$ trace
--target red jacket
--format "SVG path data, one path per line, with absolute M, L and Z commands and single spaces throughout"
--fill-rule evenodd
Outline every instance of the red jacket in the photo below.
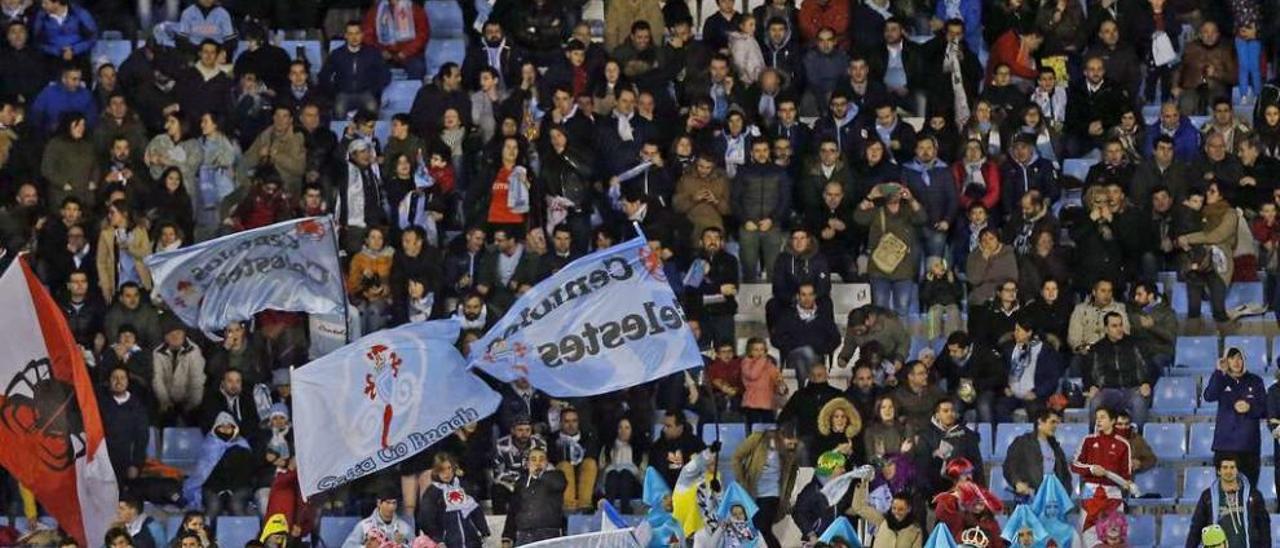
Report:
M 1034 82 L 1039 77 L 1033 58 L 1019 58 L 1020 50 L 1020 39 L 1014 31 L 1010 30 L 997 39 L 991 48 L 989 60 L 987 66 L 986 82 L 990 83 L 996 67 L 1000 64 L 1006 64 L 1010 67 L 1012 75 Z
M 850 22 L 850 2 L 843 0 L 829 0 L 824 7 L 819 0 L 808 0 L 800 7 L 798 21 L 804 45 L 814 45 L 819 31 L 824 28 L 832 29 L 838 42 L 838 49 L 847 49 L 850 43 L 848 33 Z
M 982 172 L 986 185 L 986 192 L 980 201 L 990 213 L 1000 202 L 1001 180 L 999 167 L 994 161 L 986 160 L 982 167 Z M 974 200 L 964 193 L 966 177 L 964 162 L 960 161 L 953 165 L 953 174 L 962 214 L 966 213 L 971 204 Z
M 430 37 L 430 28 L 426 13 L 422 6 L 415 3 L 413 9 L 415 32 L 415 40 L 394 44 L 382 44 L 378 42 L 377 29 L 377 13 L 380 2 L 376 2 L 366 13 L 362 26 L 365 44 L 390 53 L 395 57 L 402 57 L 407 58 L 422 55 Z
M 1116 484 L 1106 477 L 1092 475 L 1089 470 L 1089 465 L 1098 465 L 1130 482 L 1133 477 L 1130 446 L 1128 441 L 1114 432 L 1109 435 L 1098 433 L 1090 434 L 1083 439 L 1076 458 L 1070 465 L 1071 470 L 1082 477 L 1085 482 L 1109 486 L 1124 487 Z
M 977 526 L 981 528 L 989 540 L 988 548 L 1005 548 L 1005 542 L 1001 535 L 1000 525 L 990 512 L 978 516 L 961 510 L 958 496 L 953 491 L 939 494 L 934 500 L 935 504 L 935 515 L 938 523 L 945 523 L 955 539 L 959 540 L 964 530 Z

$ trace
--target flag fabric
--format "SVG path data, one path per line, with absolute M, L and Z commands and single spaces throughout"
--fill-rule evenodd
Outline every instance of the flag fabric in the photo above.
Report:
M 34 493 L 36 499 L 82 547 L 100 542 L 114 517 L 118 498 L 117 484 L 104 439 L 104 431 L 88 368 L 60 309 L 24 259 L 18 259 L 0 277 L 0 309 L 4 310 L 8 327 L 0 331 L 0 385 L 5 387 L 0 399 L 0 465 Z
M 637 238 L 576 260 L 523 294 L 491 329 L 471 346 L 470 364 L 507 383 L 523 376 L 535 387 L 554 397 L 581 397 L 597 395 L 647 382 L 702 364 L 702 357 L 686 321 L 684 312 L 666 279 L 661 258 L 649 248 L 644 238 Z
M 465 362 L 454 346 L 460 332 L 460 323 L 456 320 L 410 323 L 395 329 L 377 331 L 291 372 L 299 481 L 304 498 L 382 470 L 421 452 L 466 425 L 487 417 L 496 410 L 502 397 L 465 369 Z
M 601 516 L 601 531 L 609 531 L 629 528 L 628 524 L 617 509 L 609 501 L 602 501 Z
M 923 546 L 923 548 L 957 548 L 957 542 L 949 529 L 945 523 L 938 523 L 933 530 Z
M 310 217 L 287 221 L 214 239 L 186 248 L 150 256 L 145 261 L 153 276 L 155 291 L 174 313 L 188 325 L 195 326 L 214 338 L 229 322 L 248 320 L 257 312 L 267 309 L 341 316 L 345 307 L 345 290 L 337 256 L 336 231 L 330 217 Z
M 851 546 L 858 548 L 862 546 L 860 537 L 850 521 L 845 517 L 841 516 L 834 521 L 819 537 L 819 542 L 830 543 L 834 541 L 838 538 L 842 539 Z
M 642 497 L 642 501 L 651 508 L 655 508 L 662 509 L 663 505 L 662 503 L 665 498 L 671 496 L 672 492 L 670 488 L 666 483 L 660 472 L 650 465 L 646 470 L 643 484 Z

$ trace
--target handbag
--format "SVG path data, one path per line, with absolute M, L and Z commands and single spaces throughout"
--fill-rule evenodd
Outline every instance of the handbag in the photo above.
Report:
M 882 208 L 879 213 L 879 218 L 882 234 L 871 257 L 876 267 L 885 273 L 892 273 L 905 258 L 910 248 L 902 239 L 887 231 L 886 224 L 886 216 Z

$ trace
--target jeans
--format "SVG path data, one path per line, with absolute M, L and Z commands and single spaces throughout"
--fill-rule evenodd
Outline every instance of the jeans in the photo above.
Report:
M 406 71 L 407 79 L 414 80 L 422 80 L 426 72 L 426 67 L 424 55 L 420 54 L 408 58 L 401 62 L 395 62 L 389 63 L 393 66 L 398 66 Z
M 972 403 L 960 402 L 960 406 L 959 414 L 964 415 L 967 411 L 972 410 L 976 412 L 976 422 L 981 423 L 996 423 L 997 394 L 989 391 L 980 391 Z
M 771 497 L 761 497 L 756 500 L 758 510 L 752 519 L 753 524 L 760 533 L 768 548 L 780 548 L 781 544 L 773 532 L 773 525 L 776 520 L 779 507 L 780 498 L 776 496 Z
M 1225 305 L 1226 289 L 1223 279 L 1214 272 L 1206 276 L 1189 278 L 1186 282 L 1188 308 L 1187 319 L 1197 319 L 1201 317 L 1201 309 L 1205 290 L 1207 285 L 1212 316 L 1216 322 L 1226 322 L 1228 318 Z
M 784 239 L 782 232 L 776 224 L 768 231 L 751 231 L 741 230 L 739 234 L 740 258 L 744 275 L 744 282 L 759 282 L 761 278 L 761 263 L 763 263 L 763 271 L 771 274 L 775 260 L 781 249 Z
M 1217 81 L 1210 81 L 1194 88 L 1184 89 L 1178 99 L 1179 109 L 1184 116 L 1198 116 L 1203 115 L 1208 111 L 1211 101 L 1215 98 L 1230 95 L 1230 89 Z
M 872 302 L 878 306 L 892 309 L 899 317 L 906 318 L 910 313 L 910 302 L 911 292 L 915 284 L 913 280 L 891 280 L 883 278 L 873 277 L 870 280 L 872 292 Z
M 211 521 L 221 515 L 240 516 L 246 515 L 246 506 L 252 494 L 251 489 L 246 487 L 229 490 L 217 491 L 207 488 L 203 489 L 203 499 L 206 515 Z M 223 496 L 227 496 L 227 502 L 224 506 Z
M 998 422 L 1014 422 L 1013 417 L 1013 412 L 1020 408 L 1024 409 L 1028 417 L 1028 420 L 1033 420 L 1039 410 L 1045 408 L 1045 402 L 1039 399 L 1025 400 L 1018 398 L 1005 396 L 1001 395 L 996 403 L 995 417 Z
M 803 386 L 809 375 L 809 369 L 811 365 L 817 361 L 819 357 L 813 348 L 809 346 L 803 346 L 793 349 L 784 356 L 786 366 L 793 368 L 800 386 Z
M 642 487 L 639 481 L 631 472 L 623 470 L 612 470 L 605 475 L 604 482 L 604 492 L 606 500 L 611 501 L 620 512 L 630 513 L 630 502 L 641 494 Z
M 1155 103 L 1157 98 L 1163 101 L 1172 98 L 1171 90 L 1174 73 L 1173 68 L 1177 65 L 1173 64 L 1158 67 L 1148 64 L 1145 77 L 1145 89 L 1144 93 L 1147 104 Z
M 923 228 L 921 237 L 924 251 L 924 258 L 931 257 L 939 257 L 944 258 L 948 257 L 947 251 L 948 243 L 948 236 L 946 232 L 936 230 L 932 228 Z
M 1136 428 L 1140 429 L 1146 423 L 1148 408 L 1147 400 L 1140 394 L 1139 389 L 1135 388 L 1100 388 L 1096 394 L 1087 401 L 1088 416 L 1092 418 L 1099 407 L 1107 407 L 1113 410 L 1127 409 L 1131 419 Z
M 1262 49 L 1261 40 L 1247 40 L 1236 37 L 1235 42 L 1238 66 L 1238 77 L 1237 84 L 1241 98 L 1245 97 L 1246 92 L 1250 91 L 1255 96 L 1259 93 L 1262 87 L 1262 78 L 1260 69 Z

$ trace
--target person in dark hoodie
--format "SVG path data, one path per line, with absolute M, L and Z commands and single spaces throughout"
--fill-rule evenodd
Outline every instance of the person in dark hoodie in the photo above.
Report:
M 795 304 L 795 297 L 801 285 L 807 284 L 812 285 L 821 304 L 831 305 L 831 290 L 830 269 L 823 254 L 819 253 L 819 247 L 815 243 L 810 232 L 801 225 L 791 229 L 789 243 L 785 251 L 777 255 L 769 275 L 772 285 L 772 297 L 767 305 L 767 325 L 773 326 L 779 313 Z
M 695 455 L 703 451 L 707 447 L 693 432 L 683 412 L 678 410 L 667 410 L 663 418 L 661 433 L 650 447 L 648 463 L 660 473 L 668 485 L 675 485 L 681 470 Z
M 200 456 L 193 471 L 188 475 L 183 485 L 183 496 L 189 505 L 198 508 L 204 508 L 207 515 L 215 518 L 224 514 L 236 516 L 246 515 L 246 508 L 252 494 L 250 486 L 244 479 L 252 477 L 257 467 L 254 453 L 248 442 L 241 434 L 240 426 L 230 413 L 222 412 L 217 416 L 200 449 Z
M 784 18 L 774 17 L 767 21 L 765 39 L 761 41 L 765 63 L 767 67 L 775 69 L 784 77 L 784 85 L 798 87 L 798 78 L 801 67 L 801 50 L 793 38 L 790 25 Z
M 1245 357 L 1239 349 L 1232 347 L 1217 361 L 1216 369 L 1207 382 L 1203 395 L 1205 402 L 1217 402 L 1216 425 L 1212 447 L 1216 461 L 1230 458 L 1248 479 L 1251 485 L 1257 485 L 1259 471 L 1261 440 L 1259 424 L 1267 416 L 1266 403 L 1266 389 L 1261 377 L 1247 370 Z
M 1003 472 L 1007 485 L 1012 487 L 1017 497 L 1030 500 L 1039 488 L 1046 474 L 1054 474 L 1065 486 L 1070 480 L 1067 456 L 1056 438 L 1056 430 L 1062 419 L 1061 412 L 1047 408 L 1043 408 L 1031 416 L 1035 426 L 1033 430 L 1016 437 L 1008 447 Z M 1046 470 L 1045 465 L 1052 462 L 1052 470 Z
M 416 519 L 418 530 L 437 542 L 460 548 L 480 548 L 490 533 L 483 509 L 477 502 L 473 485 L 462 480 L 458 473 L 458 466 L 451 455 L 439 452 L 434 458 L 431 473 L 431 484 L 423 494 L 417 510 Z
M 1218 546 L 1243 547 L 1272 546 L 1270 523 L 1263 497 L 1248 478 L 1241 478 L 1238 463 L 1233 457 L 1215 457 L 1217 478 L 1200 496 L 1191 518 L 1190 531 L 1185 544 L 1187 548 L 1196 548 L 1200 546 L 1200 531 L 1207 526 L 1217 524 L 1226 533 L 1226 542 Z

